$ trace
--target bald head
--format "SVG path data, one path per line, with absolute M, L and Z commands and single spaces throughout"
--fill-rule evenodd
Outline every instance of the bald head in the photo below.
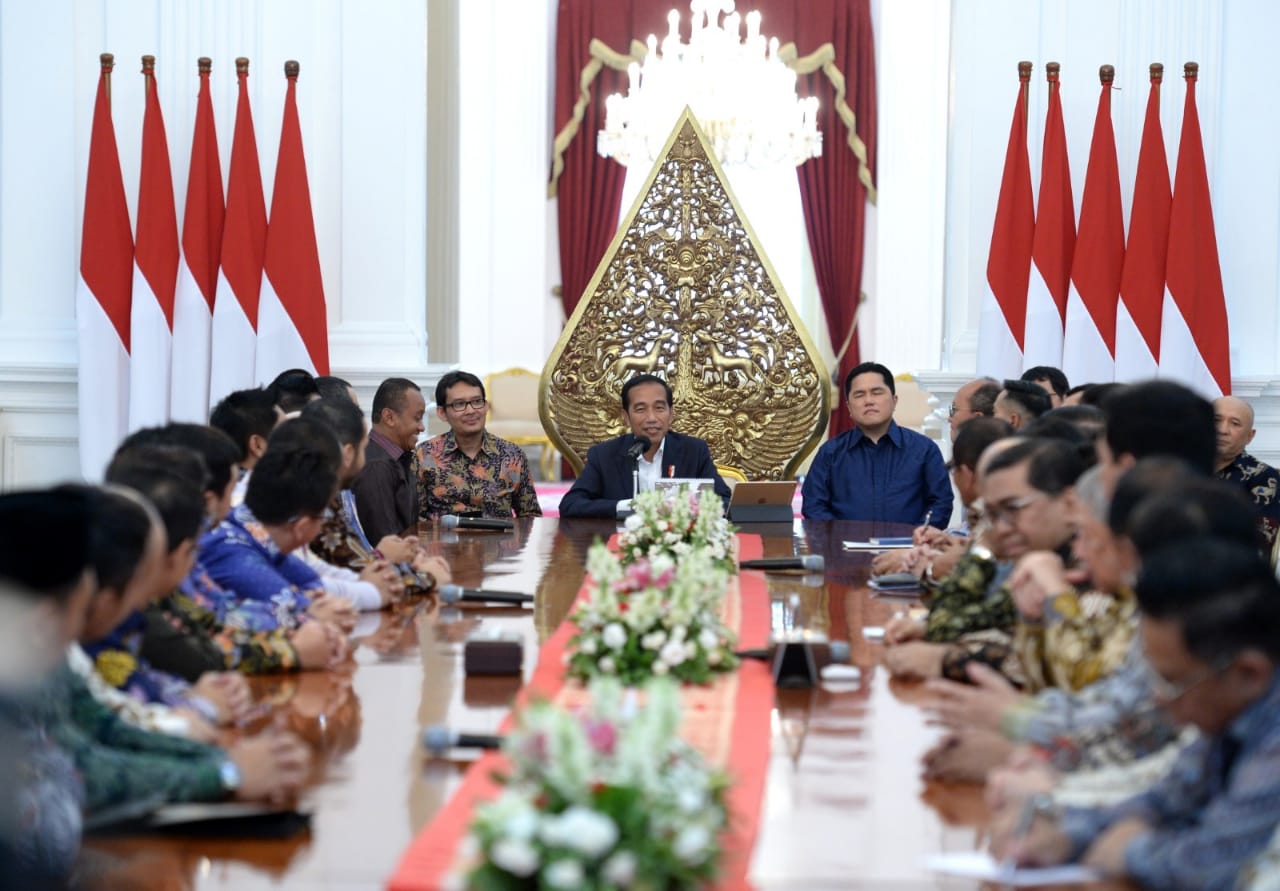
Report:
M 1244 451 L 1255 435 L 1253 409 L 1245 400 L 1234 396 L 1223 396 L 1214 401 L 1213 405 L 1216 435 L 1216 469 L 1221 470 L 1228 466 Z

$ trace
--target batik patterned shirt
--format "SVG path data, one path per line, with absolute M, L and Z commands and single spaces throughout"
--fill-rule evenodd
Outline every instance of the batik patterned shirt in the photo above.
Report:
M 1257 526 L 1269 550 L 1275 544 L 1280 525 L 1280 471 L 1252 456 L 1247 452 L 1242 452 L 1225 468 L 1217 473 L 1218 478 L 1239 486 L 1252 501 L 1257 512 Z
M 1115 595 L 1096 591 L 1078 592 L 1072 588 L 1046 600 L 1042 617 L 1037 621 L 1020 620 L 1014 635 L 1014 646 L 1026 676 L 1028 693 L 1051 687 L 1078 690 L 1109 674 L 1124 662 L 1136 630 L 1136 601 L 1131 592 L 1125 591 Z
M 1144 887 L 1192 891 L 1224 891 L 1236 887 L 1241 871 L 1266 848 L 1280 820 L 1280 678 L 1277 674 L 1266 694 L 1246 708 L 1221 734 L 1202 737 L 1185 748 L 1165 778 L 1145 792 L 1108 808 L 1066 808 L 1061 825 L 1079 854 L 1105 829 L 1126 818 L 1140 818 L 1153 830 L 1131 840 L 1125 851 L 1126 873 Z
M 427 517 L 478 511 L 485 517 L 540 516 L 542 512 L 536 496 L 527 459 L 522 449 L 510 442 L 486 432 L 482 436 L 480 449 L 474 460 L 459 448 L 454 433 L 450 431 L 420 444 L 416 451 L 418 463 L 418 504 L 421 517 Z
M 246 504 L 234 509 L 221 524 L 201 539 L 199 548 L 203 565 L 212 580 L 222 588 L 234 592 L 239 599 L 268 605 L 278 627 L 295 628 L 314 599 L 324 595 L 323 584 L 319 576 L 298 557 L 281 551 L 273 541 L 264 525 L 256 520 Z
M 360 523 L 353 493 L 349 489 L 338 492 L 326 511 L 321 531 L 309 546 L 311 551 L 327 563 L 359 571 L 380 558 L 375 546 L 369 542 Z M 419 574 L 409 564 L 399 564 L 397 568 L 407 594 L 425 594 L 435 587 L 435 579 L 428 573 Z
M 224 797 L 219 768 L 226 755 L 218 748 L 171 736 L 151 733 L 131 726 L 96 700 L 83 681 L 64 663 L 57 673 L 49 695 L 41 705 L 40 720 L 52 740 L 72 758 L 83 781 L 85 811 L 91 815 L 107 807 L 134 802 L 197 801 L 216 800 Z
M 145 609 L 147 624 L 142 638 L 141 654 L 155 665 L 193 682 L 205 671 L 235 670 L 247 675 L 297 670 L 301 667 L 298 656 L 284 629 L 254 630 L 222 623 L 206 598 L 199 594 L 179 591 Z

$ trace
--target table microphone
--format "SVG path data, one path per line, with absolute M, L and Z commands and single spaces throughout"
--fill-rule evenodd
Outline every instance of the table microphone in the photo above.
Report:
M 514 521 L 510 519 L 461 517 L 456 515 L 443 515 L 440 519 L 440 524 L 443 529 L 452 529 L 494 531 L 502 531 L 514 529 Z
M 447 584 L 440 587 L 439 592 L 439 597 L 442 603 L 447 605 L 459 602 L 484 603 L 521 606 L 535 601 L 535 595 L 520 592 L 494 591 L 461 587 L 455 584 Z
M 651 444 L 650 440 L 642 436 L 635 436 L 634 443 L 626 450 L 626 456 L 632 460 L 636 460 L 650 448 Z
M 457 733 L 442 725 L 432 725 L 423 730 L 422 741 L 423 746 L 432 756 L 439 757 L 452 748 L 472 748 L 492 750 L 501 748 L 503 737 L 496 735 Z
M 824 571 L 825 561 L 823 556 L 819 554 L 807 554 L 785 557 L 750 559 L 740 561 L 739 567 L 743 569 L 754 569 L 766 571 L 803 570 L 813 572 Z

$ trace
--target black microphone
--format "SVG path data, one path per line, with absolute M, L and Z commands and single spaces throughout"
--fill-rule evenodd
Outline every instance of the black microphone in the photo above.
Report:
M 521 606 L 527 603 L 532 603 L 535 599 L 535 595 L 519 592 L 497 591 L 491 591 L 480 589 L 464 588 L 454 584 L 447 584 L 440 587 L 439 596 L 442 603 L 447 605 L 459 602 L 488 603 Z
M 811 645 L 826 648 L 824 664 L 848 664 L 851 657 L 851 649 L 848 642 L 840 640 L 831 641 L 821 640 L 815 640 Z M 770 647 L 747 649 L 735 651 L 734 655 L 740 659 L 771 662 L 775 659 L 779 645 L 784 647 L 785 643 L 776 643 Z
M 443 725 L 432 725 L 423 730 L 422 745 L 432 756 L 439 757 L 452 748 L 501 749 L 503 738 L 497 735 L 456 733 Z
M 632 460 L 638 460 L 650 448 L 651 444 L 650 440 L 642 436 L 635 436 L 634 443 L 626 450 L 626 456 Z
M 756 569 L 766 571 L 803 570 L 813 572 L 824 571 L 825 561 L 823 556 L 819 554 L 806 554 L 786 557 L 751 559 L 740 561 L 739 567 L 743 569 Z
M 510 519 L 492 518 L 481 518 L 463 517 L 455 515 L 445 515 L 440 518 L 440 524 L 443 529 L 451 529 L 495 531 L 511 530 L 514 526 L 514 521 Z

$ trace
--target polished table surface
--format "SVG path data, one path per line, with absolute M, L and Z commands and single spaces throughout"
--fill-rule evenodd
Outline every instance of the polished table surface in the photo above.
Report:
M 211 839 L 158 836 L 92 840 L 94 849 L 128 858 L 160 887 L 250 889 L 369 889 L 382 887 L 411 841 L 458 787 L 467 764 L 426 759 L 419 744 L 421 728 L 435 723 L 466 732 L 494 732 L 504 717 L 520 683 L 515 679 L 467 678 L 462 671 L 462 639 L 475 626 L 515 631 L 525 640 L 525 678 L 536 664 L 538 647 L 562 621 L 581 586 L 586 549 L 598 537 L 607 538 L 617 529 L 613 522 L 554 519 L 522 519 L 511 533 L 450 533 L 426 525 L 419 531 L 427 548 L 451 561 L 456 584 L 537 594 L 533 610 L 441 608 L 432 597 L 365 617 L 345 670 L 252 679 L 256 695 L 276 704 L 270 720 L 281 721 L 313 746 L 316 771 L 300 808 L 313 813 L 310 832 L 287 839 Z M 923 690 L 891 681 L 879 663 L 880 645 L 863 639 L 863 626 L 881 626 L 909 600 L 876 597 L 866 586 L 870 554 L 843 550 L 841 541 L 904 533 L 905 527 L 846 522 L 799 521 L 761 526 L 765 557 L 815 552 L 827 557 L 824 576 L 769 575 L 768 582 L 775 631 L 797 621 L 849 642 L 861 681 L 837 687 L 778 691 L 772 723 L 772 751 L 752 874 L 754 885 L 764 889 L 972 889 L 975 883 L 934 877 L 920 867 L 928 853 L 972 850 L 982 843 L 986 814 L 979 787 L 925 783 L 921 778 L 921 755 L 939 736 L 918 706 Z

